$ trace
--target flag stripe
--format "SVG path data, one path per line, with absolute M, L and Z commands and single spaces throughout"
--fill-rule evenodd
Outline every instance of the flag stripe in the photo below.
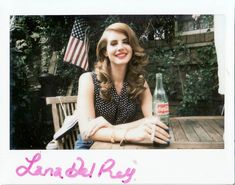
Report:
M 72 38 L 70 36 L 69 40 L 66 51 L 64 58 L 65 61 L 67 61 L 67 57 L 71 46 Z
M 86 54 L 86 60 L 84 68 L 87 70 L 88 68 L 88 63 L 89 65 L 88 61 L 88 58 Z
M 71 61 L 72 63 L 79 66 L 77 63 L 78 58 L 81 53 L 83 42 L 81 41 L 79 41 L 78 47 L 76 49 L 76 53 Z
M 88 62 L 87 58 L 88 59 L 87 51 L 86 53 L 86 47 L 84 53 L 85 51 L 84 55 L 85 53 L 83 60 L 83 65 L 82 65 L 85 69 L 85 67 Z
M 85 70 L 88 70 L 88 63 L 89 65 L 88 60 L 87 58 L 85 65 Z
M 85 61 L 84 68 L 84 69 L 88 70 L 89 61 L 88 60 L 88 56 L 87 47 L 85 47 L 85 55 L 86 53 L 85 57 L 86 57 L 84 61 Z
M 68 58 L 68 56 L 70 52 L 71 48 L 73 44 L 73 42 L 75 38 L 74 37 L 70 37 L 68 45 L 64 59 L 65 61 L 69 61 Z
M 74 46 L 76 45 L 76 38 L 73 38 L 73 43 L 72 41 L 71 46 L 68 53 L 67 60 L 68 61 L 70 62 L 73 50 L 74 50 Z
M 87 61 L 85 60 L 84 59 L 86 55 L 86 53 L 84 51 L 83 54 L 80 56 L 82 56 L 80 62 L 80 67 L 81 65 L 84 69 L 84 63 Z
M 88 26 L 83 18 L 77 18 L 74 23 L 71 35 L 70 36 L 69 40 L 65 54 L 64 58 L 64 62 L 67 62 L 75 65 L 87 70 L 89 69 L 88 56 L 87 46 L 88 42 L 84 42 L 87 41 L 86 35 L 87 37 L 87 28 Z
M 78 59 L 76 60 L 77 64 L 78 65 L 82 67 L 81 65 L 82 63 L 82 57 L 85 51 L 84 43 L 83 45 L 82 43 L 80 54 L 79 52 Z
M 70 54 L 68 59 L 69 59 L 71 62 L 73 58 L 79 42 L 79 40 L 75 38 L 74 41 L 74 43 L 71 49 Z

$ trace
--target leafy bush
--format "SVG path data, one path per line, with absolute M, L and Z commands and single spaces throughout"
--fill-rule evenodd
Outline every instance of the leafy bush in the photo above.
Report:
M 217 92 L 218 90 L 218 80 L 217 71 L 218 69 L 215 50 L 214 45 L 210 45 L 202 47 L 194 48 L 189 48 L 179 40 L 175 40 L 177 46 L 161 48 L 155 48 L 149 52 L 150 58 L 150 63 L 147 70 L 148 72 L 148 80 L 153 92 L 155 85 L 155 73 L 159 72 L 163 73 L 163 79 L 164 87 L 167 93 L 170 102 L 180 102 L 176 109 L 176 112 L 172 113 L 174 115 L 212 115 L 217 114 L 220 112 L 217 108 L 213 108 L 216 104 L 216 98 L 220 98 Z
M 198 63 L 197 68 L 189 73 L 186 73 L 186 78 L 184 84 L 184 95 L 181 102 L 179 110 L 180 113 L 186 115 L 194 115 L 195 113 L 203 115 L 207 115 L 209 113 L 213 113 L 216 107 L 213 107 L 213 102 L 215 99 L 214 95 L 218 92 L 218 83 L 217 68 L 218 70 L 217 64 L 215 48 L 212 46 L 208 46 L 206 47 L 201 47 L 196 50 L 200 63 Z

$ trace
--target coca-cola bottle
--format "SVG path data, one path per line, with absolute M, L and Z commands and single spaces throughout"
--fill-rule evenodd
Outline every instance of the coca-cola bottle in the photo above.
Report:
M 169 126 L 169 105 L 167 96 L 163 86 L 162 79 L 162 73 L 156 73 L 156 84 L 154 92 L 153 101 L 153 115 L 158 117 L 160 120 L 162 122 L 168 126 Z M 167 146 L 170 144 L 164 144 L 154 143 L 154 146 Z M 169 130 L 165 130 L 168 132 L 169 134 Z

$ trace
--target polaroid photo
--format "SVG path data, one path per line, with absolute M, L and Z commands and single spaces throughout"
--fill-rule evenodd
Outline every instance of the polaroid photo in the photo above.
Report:
M 11 0 L 9 4 L 5 2 L 1 2 L 1 51 L 0 76 L 2 89 L 0 95 L 2 106 L 0 113 L 1 120 L 0 139 L 1 152 L 0 183 L 5 184 L 234 184 L 234 24 L 234 5 L 233 1 L 207 0 L 203 2 L 185 0 L 176 2 L 147 0 L 143 2 L 126 1 L 121 3 L 102 0 L 98 2 L 86 1 L 82 2 L 70 1 L 40 1 L 30 2 L 26 0 L 20 1 Z

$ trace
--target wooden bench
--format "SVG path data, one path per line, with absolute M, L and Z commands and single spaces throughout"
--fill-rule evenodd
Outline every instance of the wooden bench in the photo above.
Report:
M 54 127 L 54 131 L 56 132 L 62 127 L 65 117 L 61 104 L 61 102 L 67 115 L 72 115 L 76 109 L 77 100 L 77 96 L 60 96 L 60 98 L 58 97 L 47 97 L 46 99 L 46 103 L 47 105 L 51 105 L 53 122 Z M 74 149 L 74 144 L 77 139 L 77 136 L 79 132 L 78 124 L 76 124 L 73 129 L 71 129 L 61 138 L 57 140 L 58 145 L 58 149 Z

